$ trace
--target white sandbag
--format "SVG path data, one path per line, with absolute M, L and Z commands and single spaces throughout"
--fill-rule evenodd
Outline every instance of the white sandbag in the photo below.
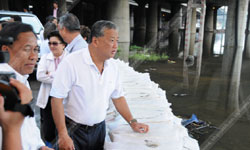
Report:
M 128 63 L 124 63 L 123 61 L 117 60 L 120 70 L 120 75 L 124 89 L 126 99 L 132 113 L 135 118 L 140 122 L 147 123 L 150 127 L 149 132 L 144 134 L 134 132 L 130 127 L 126 121 L 117 113 L 113 105 L 111 103 L 108 112 L 106 120 L 107 130 L 107 134 L 105 144 L 105 149 L 108 150 L 173 150 L 199 150 L 199 146 L 197 141 L 189 136 L 186 128 L 181 125 L 181 119 L 177 117 L 172 113 L 171 104 L 167 100 L 166 96 L 166 92 L 159 88 L 159 85 L 151 81 L 148 73 L 141 73 L 137 72 L 131 67 L 129 67 Z

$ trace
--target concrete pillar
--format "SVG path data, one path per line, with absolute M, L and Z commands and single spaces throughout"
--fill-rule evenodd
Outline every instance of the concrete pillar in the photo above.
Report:
M 230 85 L 229 98 L 229 107 L 233 108 L 234 109 L 239 109 L 239 90 L 241 74 L 242 60 L 244 47 L 245 37 L 246 24 L 247 20 L 248 4 L 249 0 L 241 0 L 236 2 L 238 2 L 237 27 L 237 42 L 236 53 L 234 57 L 233 67 L 231 81 Z
M 157 41 L 158 25 L 158 19 L 157 21 L 158 15 L 158 0 L 152 0 L 150 1 L 149 2 L 149 8 L 147 14 L 148 18 L 147 16 L 146 33 L 146 41 L 147 47 L 155 48 L 156 46 Z
M 221 78 L 224 79 L 221 85 L 220 89 L 220 93 L 227 93 L 229 92 L 230 78 L 232 69 L 233 59 L 236 47 L 235 44 L 235 37 L 236 35 L 235 26 L 236 4 L 237 0 L 229 0 L 229 5 L 228 7 L 226 24 L 225 35 L 224 52 L 222 61 Z M 225 97 L 224 94 L 221 94 L 220 97 L 223 101 L 223 99 L 227 101 L 229 98 L 229 96 Z
M 205 30 L 204 36 L 203 51 L 203 56 L 207 57 L 211 56 L 213 47 L 212 43 L 213 39 L 214 26 L 212 25 L 214 25 L 213 20 L 214 22 L 214 11 L 213 6 L 209 5 L 211 6 L 207 6 L 205 20 L 205 26 L 204 30 Z
M 164 51 L 162 50 L 164 50 L 162 46 L 161 48 L 160 40 L 161 42 L 163 38 L 162 25 L 162 18 L 161 14 L 162 15 L 161 11 L 161 7 L 159 4 L 158 7 L 157 12 L 158 10 L 157 15 L 158 13 L 157 17 L 158 16 L 157 22 L 158 20 L 157 24 L 158 28 L 157 26 L 157 41 L 158 41 L 156 45 L 157 49 L 157 52 L 162 54 Z
M 146 11 L 145 6 L 146 2 L 142 0 L 137 0 L 136 2 L 138 3 L 138 7 L 135 8 L 135 21 L 133 41 L 134 44 L 140 46 L 144 46 L 145 42 L 146 32 Z
M 66 0 L 58 0 L 58 4 L 62 12 L 62 14 L 65 14 L 67 12 L 67 8 L 66 5 L 67 7 Z
M 197 20 L 195 19 L 197 19 L 196 14 L 197 14 L 196 12 L 196 8 L 192 8 L 192 12 L 191 27 L 190 40 L 190 44 L 189 55 L 194 55 L 195 43 L 196 29 L 196 24 Z
M 245 56 L 246 58 L 250 58 L 250 15 L 248 15 L 247 27 L 246 38 L 246 45 L 245 43 L 246 48 L 244 49 L 246 49 Z M 250 9 L 248 9 L 248 14 L 250 14 Z
M 213 28 L 214 26 L 213 30 L 216 30 L 217 20 L 217 12 L 220 7 L 221 6 L 214 6 L 214 9 L 213 13 L 214 11 L 213 18 Z M 212 44 L 212 51 L 214 54 L 214 47 L 215 41 L 216 33 L 213 33 Z
M 129 53 L 130 37 L 130 32 L 129 13 L 129 5 L 128 0 L 108 0 L 107 11 L 107 15 L 108 19 L 114 22 L 119 28 L 119 47 L 121 50 L 119 57 L 121 59 L 127 62 L 128 60 Z
M 171 28 L 173 28 L 173 30 L 169 37 L 169 46 L 168 50 L 171 56 L 175 56 L 174 57 L 178 55 L 179 50 L 180 46 L 180 42 L 181 38 L 180 36 L 179 29 L 181 25 L 181 16 L 182 18 L 181 9 L 181 5 L 179 4 L 173 5 L 175 4 L 171 5 L 171 17 L 172 15 L 171 21 L 176 23 L 174 24 L 173 25 L 172 23 Z
M 8 0 L 0 0 L 0 10 L 9 10 Z
M 232 68 L 233 58 L 235 51 L 235 35 L 236 37 L 235 28 L 235 24 L 236 6 L 236 1 L 238 0 L 229 0 L 229 4 L 228 8 L 227 19 L 226 25 L 225 38 L 224 51 L 222 63 L 222 76 L 224 79 L 228 79 L 229 76 Z
M 94 3 L 95 9 L 95 14 L 96 12 L 95 16 L 96 20 L 100 20 L 106 17 L 105 14 L 106 16 L 105 12 L 103 15 L 104 10 L 105 11 L 103 7 L 104 3 L 101 1 L 97 1 L 99 2 Z
M 135 30 L 134 16 L 134 8 L 131 8 L 130 6 L 130 42 L 133 43 L 133 38 Z

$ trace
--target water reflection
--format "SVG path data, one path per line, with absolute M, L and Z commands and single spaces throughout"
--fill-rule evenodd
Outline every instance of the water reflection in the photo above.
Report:
M 160 85 L 160 87 L 166 91 L 167 97 L 172 104 L 173 111 L 175 115 L 180 116 L 190 117 L 194 112 L 200 119 L 211 122 L 214 125 L 221 128 L 219 131 L 215 131 L 213 136 L 210 137 L 211 141 L 206 141 L 209 139 L 209 135 L 205 135 L 198 140 L 203 149 L 206 144 L 210 147 L 207 149 L 220 150 L 245 150 L 249 149 L 250 130 L 248 118 L 250 101 L 248 95 L 250 94 L 248 89 L 250 88 L 249 77 L 250 70 L 248 68 L 250 61 L 245 59 L 243 62 L 240 89 L 235 91 L 239 96 L 239 106 L 228 102 L 229 93 L 230 85 L 224 77 L 221 77 L 221 69 L 222 57 L 214 57 L 212 58 L 204 59 L 202 65 L 200 77 L 197 77 L 195 67 L 183 67 L 183 60 L 176 60 L 177 63 L 173 64 L 160 62 L 144 62 L 135 70 L 142 72 L 148 71 L 150 73 L 151 79 Z M 176 96 L 173 94 L 180 94 L 185 92 L 186 96 Z M 239 109 L 234 109 L 238 106 Z M 208 145 L 209 142 L 213 144 Z M 148 68 L 154 68 L 153 70 Z

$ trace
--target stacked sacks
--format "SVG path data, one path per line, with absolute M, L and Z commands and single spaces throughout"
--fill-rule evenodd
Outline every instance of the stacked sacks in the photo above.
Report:
M 108 113 L 106 121 L 107 125 L 107 136 L 105 144 L 105 149 L 110 150 L 126 150 L 130 149 L 137 150 L 149 150 L 154 149 L 165 150 L 199 150 L 198 142 L 195 140 L 189 137 L 186 128 L 181 125 L 181 119 L 177 118 L 172 112 L 171 105 L 166 98 L 165 91 L 159 88 L 158 84 L 151 81 L 148 73 L 142 73 L 136 72 L 133 68 L 128 66 L 128 64 L 121 61 L 117 60 L 120 70 L 120 74 L 127 102 L 134 117 L 140 122 L 147 123 L 150 127 L 149 132 L 145 134 L 137 133 L 133 131 L 125 120 L 115 111 L 114 106 L 111 105 Z

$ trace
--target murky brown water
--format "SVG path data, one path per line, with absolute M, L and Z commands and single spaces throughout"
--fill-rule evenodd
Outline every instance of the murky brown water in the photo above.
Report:
M 187 88 L 187 84 L 184 84 L 182 60 L 176 60 L 176 63 L 158 62 L 144 62 L 134 69 L 140 72 L 150 72 L 151 80 L 159 84 L 162 89 L 165 90 L 168 101 L 172 103 L 172 108 L 175 115 L 179 116 L 190 117 L 193 113 L 196 114 L 199 119 L 209 122 L 217 127 L 220 127 L 220 132 L 217 130 L 213 130 L 213 133 L 216 132 L 216 136 L 221 137 L 212 142 L 213 147 L 208 149 L 217 150 L 250 150 L 250 113 L 246 112 L 240 116 L 235 113 L 233 109 L 228 108 L 235 108 L 227 102 L 228 93 L 224 91 L 224 81 L 221 77 L 221 58 L 217 57 L 215 58 L 203 59 L 201 74 L 197 88 L 195 85 L 195 71 L 194 67 L 189 68 L 188 79 L 189 83 Z M 245 59 L 242 69 L 241 86 L 239 94 L 240 98 L 240 104 L 247 106 L 245 100 L 250 93 L 250 61 Z M 208 143 L 207 139 L 211 133 L 200 136 L 199 141 L 200 145 Z M 228 122 L 223 124 L 226 120 Z

